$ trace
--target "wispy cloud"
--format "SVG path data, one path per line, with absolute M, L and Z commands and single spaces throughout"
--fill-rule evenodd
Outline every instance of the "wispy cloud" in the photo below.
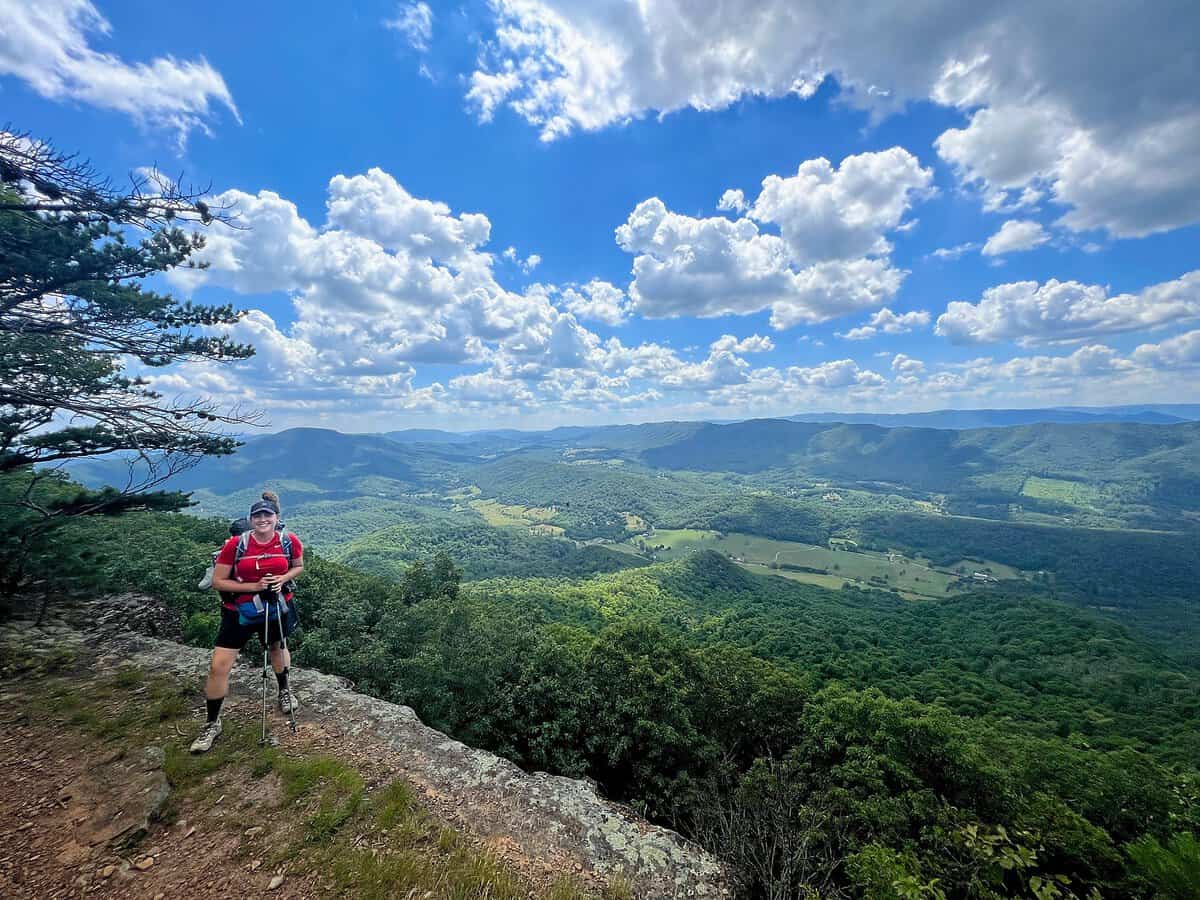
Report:
M 144 62 L 130 63 L 113 54 L 97 52 L 89 45 L 90 34 L 109 35 L 111 26 L 89 0 L 41 0 L 35 4 L 21 0 L 0 0 L 0 73 L 20 78 L 39 94 L 52 100 L 72 100 L 123 113 L 142 124 L 174 130 L 182 146 L 193 129 L 209 132 L 216 106 L 223 106 L 240 122 L 235 102 L 222 76 L 205 59 L 178 60 L 166 55 Z
M 426 2 L 417 2 L 401 6 L 395 17 L 384 21 L 385 27 L 398 32 L 412 48 L 420 52 L 427 51 L 433 35 L 433 12 Z

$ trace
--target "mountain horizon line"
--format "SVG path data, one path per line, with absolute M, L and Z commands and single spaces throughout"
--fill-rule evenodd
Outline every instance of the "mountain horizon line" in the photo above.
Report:
M 502 435 L 534 435 L 558 432 L 576 432 L 664 425 L 708 424 L 722 425 L 761 420 L 777 420 L 799 422 L 874 424 L 886 427 L 922 427 L 955 430 L 985 427 L 1001 427 L 1031 424 L 1093 424 L 1116 422 L 1156 425 L 1168 425 L 1200 420 L 1200 404 L 1165 403 L 1099 406 L 996 407 L 942 408 L 924 411 L 893 413 L 878 411 L 816 411 L 774 416 L 751 416 L 722 419 L 655 419 L 637 422 L 584 425 L 573 424 L 536 428 L 496 427 L 457 430 L 452 428 L 421 426 L 373 431 L 345 431 L 334 426 L 320 425 L 293 425 L 275 430 L 248 433 L 240 437 L 257 438 L 305 428 L 329 430 L 345 434 L 382 435 L 407 442 L 450 437 L 465 439 Z

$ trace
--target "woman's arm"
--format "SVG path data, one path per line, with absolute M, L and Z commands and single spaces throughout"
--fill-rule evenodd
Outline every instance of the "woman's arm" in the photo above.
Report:
M 287 572 L 281 575 L 267 575 L 263 576 L 263 583 L 268 587 L 272 587 L 277 584 L 285 584 L 293 579 L 304 570 L 303 557 L 299 557 L 292 561 L 292 566 Z M 215 569 L 214 571 L 214 582 L 215 580 Z
M 213 588 L 219 591 L 238 593 L 253 593 L 264 589 L 269 586 L 263 579 L 258 582 L 246 582 L 238 581 L 230 577 L 232 573 L 232 565 L 218 563 L 214 565 L 212 584 Z

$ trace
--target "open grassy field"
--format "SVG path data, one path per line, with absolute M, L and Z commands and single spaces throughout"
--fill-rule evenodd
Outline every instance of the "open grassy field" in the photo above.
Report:
M 478 486 L 473 485 L 469 485 L 452 492 L 446 495 L 446 499 L 454 501 L 461 501 L 468 500 L 479 497 L 482 492 Z
M 909 594 L 932 597 L 945 596 L 951 583 L 958 577 L 955 573 L 930 567 L 923 562 L 899 555 L 864 551 L 833 550 L 815 545 L 769 539 L 745 534 L 684 529 L 655 531 L 645 538 L 646 551 L 668 560 L 702 549 L 712 549 L 731 556 L 743 564 L 781 576 L 827 587 L 840 588 L 844 582 L 864 586 L 895 588 Z M 786 568 L 790 566 L 818 570 L 809 572 Z M 979 564 L 969 563 L 972 572 L 979 568 Z M 997 571 L 997 577 L 1006 577 Z
M 1036 476 L 1029 476 L 1022 485 L 1021 494 L 1034 498 L 1053 500 L 1066 503 L 1076 507 L 1091 508 L 1099 507 L 1105 498 L 1101 489 L 1089 483 L 1070 480 L 1047 478 Z
M 946 570 L 957 573 L 967 575 L 977 571 L 982 571 L 1000 579 L 1013 579 L 1022 577 L 1022 573 L 1016 568 L 995 561 L 976 559 L 964 559 L 956 563 L 942 568 Z
M 493 499 L 484 500 L 483 499 L 470 500 L 468 505 L 482 516 L 489 525 L 501 527 L 508 526 L 527 526 L 550 522 L 556 515 L 558 511 L 545 507 L 528 507 L 520 505 L 503 504 Z
M 791 580 L 827 588 L 833 590 L 840 590 L 848 584 L 854 584 L 852 580 L 840 576 L 803 572 L 797 572 L 779 569 L 772 569 L 764 564 L 752 563 L 743 563 L 745 567 L 759 574 L 767 574 L 785 578 Z

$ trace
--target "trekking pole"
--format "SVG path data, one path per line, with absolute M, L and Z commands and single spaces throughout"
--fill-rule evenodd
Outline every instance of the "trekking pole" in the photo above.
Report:
M 280 594 L 279 601 L 276 605 L 277 615 L 281 639 L 281 644 L 284 658 L 288 660 L 286 634 L 283 622 L 281 608 L 284 602 Z M 292 691 L 289 678 L 289 683 L 287 691 L 289 724 L 292 732 L 296 734 L 297 726 L 292 701 Z M 289 675 L 290 677 L 290 662 L 289 664 Z
M 262 688 L 262 701 L 261 714 L 262 734 L 259 745 L 266 745 L 268 741 L 267 734 L 267 688 L 268 674 L 271 670 L 269 646 L 269 608 L 265 611 L 264 620 Z

